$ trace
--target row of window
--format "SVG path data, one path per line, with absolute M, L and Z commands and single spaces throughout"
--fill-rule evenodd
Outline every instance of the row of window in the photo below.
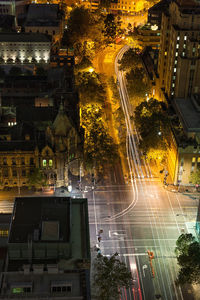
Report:
M 17 176 L 21 177 L 25 177 L 29 174 L 26 174 L 30 171 L 24 169 L 20 170 L 17 171 L 17 169 L 13 169 L 11 170 L 12 172 L 12 177 L 19 177 Z M 4 178 L 8 178 L 9 176 L 9 174 L 8 169 L 3 169 L 2 171 L 2 175 Z
M 42 166 L 45 167 L 49 167 L 47 166 L 52 167 L 53 165 L 53 161 L 52 159 L 46 160 L 48 159 L 43 159 L 42 162 Z M 16 159 L 14 158 L 12 158 L 12 165 L 15 165 L 13 166 L 17 165 L 16 163 Z M 3 158 L 3 165 L 7 165 L 7 159 L 5 158 Z M 25 161 L 24 158 L 21 158 L 21 165 L 25 165 Z M 30 158 L 30 165 L 34 165 L 34 161 L 33 158 Z
M 69 285 L 65 285 L 53 286 L 51 288 L 51 293 L 71 293 L 72 291 L 72 286 L 70 283 Z M 31 293 L 33 292 L 32 287 L 31 285 L 27 287 L 13 287 L 12 289 L 12 293 L 14 294 Z
M 12 165 L 16 165 L 17 163 L 17 161 L 15 157 L 12 157 L 11 159 L 11 163 Z M 8 165 L 8 162 L 7 157 L 3 157 L 3 165 Z M 21 165 L 25 165 L 25 158 L 23 157 L 20 158 L 20 163 Z M 29 159 L 29 165 L 34 165 L 34 158 L 32 157 L 30 158 Z

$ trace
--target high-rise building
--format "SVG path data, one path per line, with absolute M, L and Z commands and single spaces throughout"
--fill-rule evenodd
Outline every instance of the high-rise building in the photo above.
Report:
M 192 94 L 200 92 L 200 82 L 199 78 L 200 66 L 200 3 L 192 0 L 175 0 L 170 3 L 168 11 L 165 9 L 162 16 L 160 48 L 158 64 L 158 73 L 159 77 L 158 84 L 159 88 L 158 95 L 159 99 L 168 98 L 183 98 L 185 99 L 191 96 Z

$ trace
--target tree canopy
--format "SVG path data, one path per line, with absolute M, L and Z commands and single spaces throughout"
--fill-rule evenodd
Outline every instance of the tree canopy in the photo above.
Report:
M 136 126 L 139 131 L 141 138 L 140 146 L 143 151 L 147 153 L 151 151 L 155 152 L 155 150 L 160 152 L 165 150 L 167 146 L 169 146 L 168 142 L 169 138 L 169 120 L 166 112 L 166 108 L 164 103 L 159 101 L 155 99 L 151 99 L 148 101 L 143 101 L 140 105 L 136 107 L 135 112 L 134 120 Z
M 80 93 L 80 96 L 81 104 L 94 103 L 101 103 L 101 105 L 104 101 L 105 95 L 105 91 L 104 84 L 101 82 L 100 77 L 97 73 L 93 72 L 79 72 L 76 77 L 76 84 L 78 89 Z
M 62 41 L 62 44 L 68 47 L 73 47 L 75 56 L 80 60 L 85 56 L 91 59 L 95 55 L 95 51 L 101 47 L 104 43 L 103 28 L 104 30 L 104 17 L 100 12 L 95 12 L 91 14 L 90 11 L 82 6 L 77 6 L 79 7 L 74 7 L 70 13 L 67 23 L 67 28 L 64 33 Z
M 132 68 L 131 70 L 126 73 L 127 85 L 130 97 L 134 97 L 133 98 L 137 97 L 144 99 L 146 94 L 148 94 L 150 91 L 150 85 L 147 80 L 146 77 L 144 70 L 141 68 L 135 67 L 137 68 Z
M 127 269 L 126 265 L 117 258 L 118 254 L 116 253 L 109 257 L 103 256 L 100 253 L 97 257 L 94 262 L 94 272 L 95 270 L 94 279 L 94 284 L 96 291 L 96 299 L 103 300 L 101 299 L 108 300 L 114 300 L 119 299 L 120 292 L 120 288 L 124 287 L 129 288 L 132 283 L 132 277 L 131 272 Z
M 196 185 L 200 185 L 200 169 L 197 169 L 196 172 L 192 172 L 190 176 L 190 180 L 192 184 Z
M 112 138 L 108 133 L 108 127 L 107 129 L 103 120 L 103 114 L 102 109 L 99 105 L 95 104 L 89 104 L 82 108 L 82 125 L 85 129 L 84 157 L 85 164 L 87 168 L 91 169 L 95 166 L 99 173 L 103 168 L 105 164 L 111 165 L 115 163 L 118 158 L 118 154 L 117 147 L 114 142 Z
M 178 274 L 177 283 L 182 284 L 188 283 L 191 284 L 196 283 L 200 283 L 200 245 L 192 234 L 183 234 L 181 235 L 180 235 L 176 243 L 175 253 L 176 253 L 178 263 L 180 267 L 179 273 Z
M 120 16 L 116 17 L 114 14 L 110 13 L 111 14 L 107 14 L 105 19 L 104 20 L 104 26 L 103 33 L 105 37 L 105 41 L 107 45 L 108 44 L 115 42 L 116 37 L 122 34 L 123 30 L 121 30 L 121 25 Z
M 28 184 L 29 188 L 36 187 L 34 188 L 39 189 L 45 186 L 46 186 L 47 182 L 47 178 L 46 177 L 42 171 L 42 170 L 38 168 L 34 168 L 33 172 L 29 174 L 28 179 Z
M 125 71 L 132 69 L 135 69 L 141 66 L 140 49 L 138 48 L 129 48 L 124 54 L 122 58 L 118 63 L 119 63 L 120 67 L 119 69 Z

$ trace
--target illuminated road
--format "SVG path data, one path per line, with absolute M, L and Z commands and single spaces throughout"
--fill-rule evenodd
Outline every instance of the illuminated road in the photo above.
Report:
M 131 210 L 125 211 L 134 197 L 131 185 L 111 185 L 97 187 L 94 192 L 87 193 L 89 205 L 90 226 L 91 234 L 91 248 L 97 243 L 96 237 L 97 233 L 100 228 L 104 230 L 100 247 L 104 255 L 111 255 L 117 251 L 120 255 L 120 258 L 131 268 L 134 279 L 133 289 L 123 292 L 121 299 L 144 299 L 148 300 L 155 299 L 155 295 L 161 295 L 163 299 L 167 300 L 176 299 L 193 299 L 192 295 L 184 293 L 174 283 L 177 272 L 177 268 L 176 259 L 174 253 L 175 243 L 179 235 L 183 232 L 191 231 L 195 221 L 197 208 L 198 204 L 196 200 L 191 199 L 181 194 L 168 191 L 164 189 L 159 181 L 155 179 L 151 179 L 143 181 L 141 180 L 137 183 L 138 189 L 138 200 L 135 206 Z M 152 261 L 153 269 L 155 273 L 155 277 L 153 278 L 149 259 L 147 253 L 148 250 L 153 251 L 155 257 Z
M 156 299 L 174 300 L 193 299 L 192 291 L 182 291 L 179 286 L 174 285 L 178 269 L 174 253 L 175 243 L 179 235 L 184 232 L 190 232 L 194 233 L 194 229 L 198 205 L 197 201 L 181 194 L 165 190 L 158 179 L 152 178 L 151 171 L 147 163 L 142 159 L 141 154 L 138 148 L 138 135 L 133 123 L 130 119 L 131 112 L 124 74 L 118 71 L 117 62 L 128 48 L 128 45 L 121 49 L 116 57 L 115 64 L 115 70 L 118 80 L 118 86 L 127 129 L 127 155 L 131 181 L 130 185 L 124 185 L 122 170 L 114 170 L 116 176 L 118 173 L 118 178 L 114 180 L 110 177 L 105 186 L 98 186 L 96 190 L 86 195 L 89 201 L 89 208 L 91 235 L 91 246 L 96 245 L 98 231 L 101 227 L 104 231 L 100 245 L 103 255 L 110 255 L 117 251 L 120 255 L 120 257 L 130 268 L 133 274 L 134 282 L 133 288 L 127 291 L 123 290 L 121 299 L 143 299 L 147 300 Z M 153 252 L 153 257 L 151 266 L 147 251 Z M 100 61 L 106 70 L 107 60 Z M 111 65 L 109 60 L 109 68 L 111 71 Z

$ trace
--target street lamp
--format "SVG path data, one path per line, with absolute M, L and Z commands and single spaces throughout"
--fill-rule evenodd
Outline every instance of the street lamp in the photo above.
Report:
M 94 71 L 94 68 L 90 67 L 88 71 L 91 73 L 95 72 Z
M 68 186 L 68 190 L 70 194 L 72 191 L 72 187 L 71 182 Z

